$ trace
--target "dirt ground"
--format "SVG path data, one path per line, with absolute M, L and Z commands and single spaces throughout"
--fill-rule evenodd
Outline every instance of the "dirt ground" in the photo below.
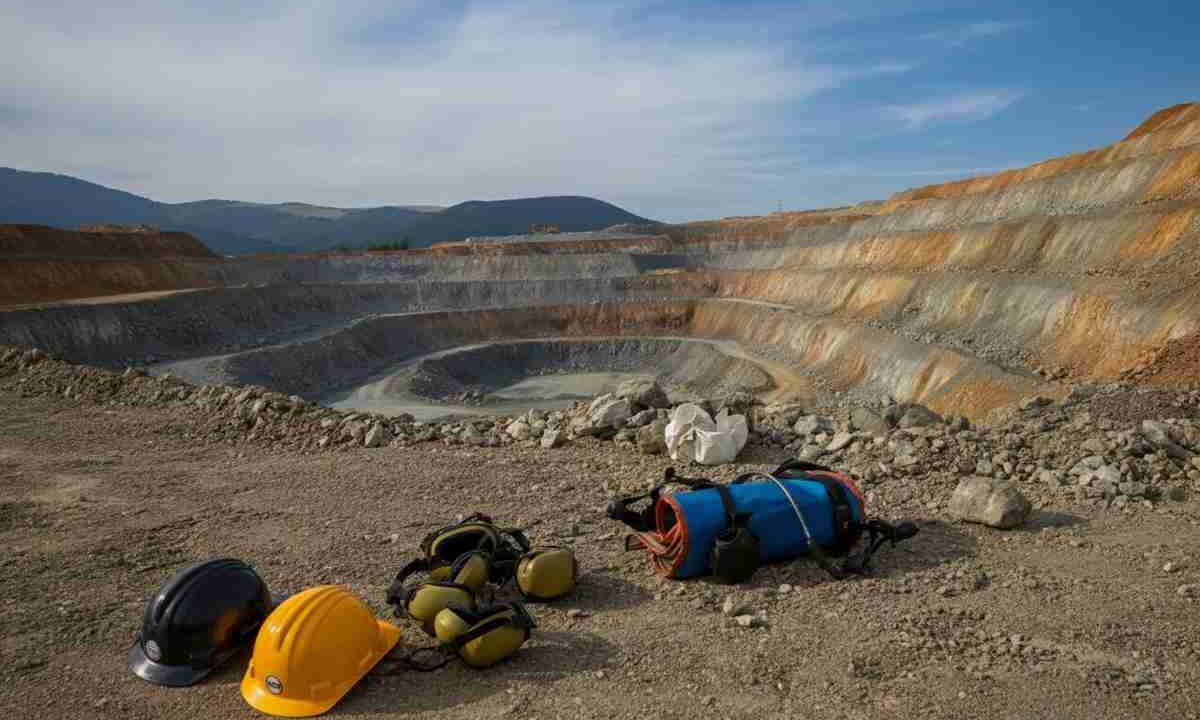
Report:
M 383 590 L 426 531 L 465 512 L 481 511 L 526 528 L 537 542 L 570 542 L 582 560 L 581 586 L 573 598 L 533 609 L 540 625 L 532 641 L 506 664 L 479 672 L 456 663 L 436 672 L 369 676 L 330 713 L 336 717 L 574 718 L 729 717 L 881 718 L 1195 718 L 1200 711 L 1200 602 L 1178 589 L 1200 581 L 1200 499 L 1125 512 L 1070 507 L 1042 509 L 1030 527 L 1011 533 L 955 524 L 936 514 L 919 519 L 922 532 L 905 546 L 881 553 L 875 578 L 832 583 L 805 561 L 767 568 L 744 588 L 657 580 L 641 555 L 621 551 L 621 528 L 602 517 L 608 489 L 657 478 L 668 462 L 586 442 L 559 449 L 419 446 L 305 455 L 246 445 L 203 445 L 171 410 L 113 409 L 59 399 L 25 398 L 0 390 L 0 705 L 11 718 L 253 718 L 237 690 L 244 658 L 194 688 L 170 689 L 149 685 L 126 671 L 124 655 L 138 630 L 143 603 L 176 569 L 197 559 L 229 555 L 250 561 L 278 593 L 324 583 L 346 584 L 384 616 Z M 766 627 L 743 629 L 721 611 L 727 596 L 766 616 Z M 429 644 L 417 628 L 400 621 L 411 646 Z M 750 456 L 760 469 L 781 458 Z

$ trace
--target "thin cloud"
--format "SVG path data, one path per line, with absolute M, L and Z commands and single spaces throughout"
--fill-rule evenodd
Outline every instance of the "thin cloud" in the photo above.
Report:
M 973 91 L 929 100 L 913 104 L 888 106 L 885 110 L 885 114 L 898 120 L 911 130 L 921 129 L 927 126 L 947 122 L 973 122 L 988 119 L 1009 107 L 1023 97 L 1024 93 L 1018 90 L 1000 89 L 1002 90 Z
M 1007 34 L 1027 27 L 1029 23 L 1025 21 L 985 20 L 968 23 L 960 26 L 933 31 L 925 33 L 919 37 L 923 40 L 938 42 L 954 48 L 965 46 L 973 41 Z
M 528 1 L 480 4 L 362 2 L 298 7 L 282 3 L 245 12 L 233 4 L 202 13 L 184 8 L 112 10 L 104 23 L 91 23 L 71 11 L 33 6 L 0 24 L 0 62 L 6 69 L 0 107 L 21 108 L 0 137 L 0 153 L 8 164 L 77 174 L 102 183 L 141 178 L 124 188 L 166 201 L 216 196 L 266 201 L 299 200 L 342 205 L 429 203 L 570 192 L 631 201 L 638 212 L 656 214 L 636 198 L 666 186 L 680 193 L 722 192 L 725 185 L 740 183 L 769 149 L 752 140 L 770 134 L 772 111 L 877 76 L 903 73 L 911 66 L 889 57 L 859 64 L 821 62 L 794 45 L 785 48 L 736 40 L 654 36 L 608 9 L 549 2 Z M 387 28 L 419 28 L 397 34 Z

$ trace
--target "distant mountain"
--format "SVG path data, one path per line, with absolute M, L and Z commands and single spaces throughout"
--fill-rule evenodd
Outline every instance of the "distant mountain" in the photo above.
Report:
M 650 222 L 607 202 L 583 196 L 553 196 L 545 197 L 492 201 L 471 201 L 452 206 L 438 213 L 424 215 L 416 219 L 406 232 L 426 245 L 432 243 L 463 239 L 476 236 L 496 236 L 528 233 L 534 224 L 553 225 L 563 232 L 569 232 L 600 229 L 625 223 L 642 224 Z
M 564 231 L 593 230 L 624 223 L 644 223 L 648 221 L 611 204 L 593 198 L 570 196 L 467 202 L 447 208 L 414 205 L 351 209 L 318 206 L 301 203 L 262 204 L 227 200 L 210 200 L 168 204 L 63 175 L 0 168 L 0 223 L 34 223 L 66 228 L 98 223 L 139 224 L 192 233 L 219 254 L 326 250 L 337 246 L 360 247 L 384 243 L 423 247 L 435 243 L 475 236 L 504 235 L 528 232 L 532 225 L 553 225 Z

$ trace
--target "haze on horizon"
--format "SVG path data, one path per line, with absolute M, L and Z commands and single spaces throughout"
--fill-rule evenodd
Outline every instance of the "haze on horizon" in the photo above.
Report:
M 883 197 L 897 190 L 1020 165 L 1109 143 L 1157 108 L 1197 98 L 1188 69 L 1200 67 L 1200 7 L 1147 3 L 1098 10 L 1091 4 L 893 2 L 883 11 L 866 2 L 624 2 L 616 4 L 548 2 L 327 2 L 298 7 L 271 1 L 254 8 L 223 1 L 168 8 L 159 3 L 68 3 L 54 7 L 10 0 L 0 4 L 0 165 L 63 173 L 171 203 L 213 197 L 266 202 L 296 201 L 351 207 L 391 204 L 449 205 L 464 200 L 571 194 L 597 196 L 643 216 L 672 221 L 836 205 Z

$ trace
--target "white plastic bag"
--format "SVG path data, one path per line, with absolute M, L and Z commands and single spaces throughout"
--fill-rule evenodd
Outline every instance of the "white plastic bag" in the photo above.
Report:
M 724 409 L 715 422 L 704 410 L 694 404 L 686 403 L 676 408 L 665 431 L 665 438 L 668 451 L 672 459 L 678 461 L 692 461 L 705 465 L 718 465 L 732 462 L 745 445 L 748 433 L 746 418 L 742 415 L 728 415 Z

